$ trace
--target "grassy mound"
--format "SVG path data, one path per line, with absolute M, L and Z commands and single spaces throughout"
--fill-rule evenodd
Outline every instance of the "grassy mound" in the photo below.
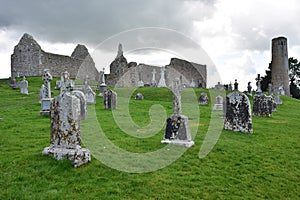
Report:
M 282 97 L 283 101 L 271 118 L 263 118 L 253 117 L 253 127 L 254 131 L 253 135 L 224 131 L 210 153 L 201 160 L 198 154 L 209 127 L 211 116 L 211 106 L 199 106 L 200 118 L 197 134 L 194 139 L 196 145 L 189 149 L 178 159 L 167 167 L 151 172 L 138 174 L 119 171 L 108 167 L 93 157 L 92 162 L 77 169 L 72 166 L 67 160 L 57 161 L 47 156 L 42 156 L 41 152 L 45 146 L 49 146 L 50 134 L 50 118 L 39 116 L 40 107 L 38 94 L 42 81 L 40 77 L 29 77 L 29 95 L 22 95 L 19 90 L 11 90 L 7 80 L 0 80 L 0 118 L 4 118 L 0 125 L 0 199 L 224 199 L 300 199 L 300 101 L 287 97 Z M 101 123 L 101 127 L 109 140 L 121 148 L 131 152 L 144 153 L 162 148 L 166 145 L 160 143 L 164 132 L 163 128 L 158 134 L 148 138 L 135 138 L 123 132 L 118 126 L 111 111 L 103 109 L 103 102 L 101 97 L 97 97 L 97 103 L 95 107 L 97 117 Z M 134 92 L 129 103 L 129 111 L 133 121 L 140 126 L 145 126 L 150 123 L 149 111 L 152 105 L 159 104 L 166 110 L 166 115 L 172 114 L 172 94 L 165 88 L 140 88 Z M 134 95 L 140 91 L 146 98 L 142 101 L 134 101 Z M 201 92 L 208 92 L 203 89 L 195 89 L 198 98 Z M 59 91 L 53 91 L 53 96 L 57 95 Z M 51 87 L 54 88 L 54 80 Z

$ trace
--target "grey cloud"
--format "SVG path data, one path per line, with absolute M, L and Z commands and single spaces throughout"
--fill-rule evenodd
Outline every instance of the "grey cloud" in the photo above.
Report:
M 187 13 L 183 9 L 185 3 L 197 6 L 205 7 L 207 10 L 212 9 L 214 1 L 203 1 L 157 0 L 146 1 L 136 0 L 111 0 L 107 1 L 101 0 L 92 0 L 88 1 L 74 0 L 47 1 L 35 0 L 29 0 L 25 1 L 19 0 L 9 0 L 11 1 L 0 0 L 0 28 L 10 28 L 21 32 L 25 31 L 31 34 L 39 40 L 47 40 L 50 42 L 63 42 L 86 43 L 92 45 L 96 44 L 116 33 L 126 30 L 139 27 L 163 27 L 178 30 L 187 34 L 192 25 L 193 12 Z M 209 11 L 202 14 L 200 9 L 198 16 L 205 16 Z

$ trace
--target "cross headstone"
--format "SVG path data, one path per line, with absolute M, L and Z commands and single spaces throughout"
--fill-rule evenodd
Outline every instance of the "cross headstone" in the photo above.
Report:
M 71 161 L 74 167 L 80 166 L 90 161 L 91 159 L 90 153 L 88 149 L 81 148 L 81 144 L 80 121 L 86 118 L 87 111 L 86 108 L 86 103 L 84 95 L 81 91 L 71 91 L 69 76 L 69 72 L 63 72 L 62 76 L 61 85 L 61 91 L 59 96 L 55 97 L 51 103 L 50 115 L 51 121 L 51 127 L 50 146 L 45 148 L 41 153 L 45 155 L 49 155 L 58 160 L 67 159 Z
M 218 91 L 218 95 L 217 95 L 213 109 L 216 110 L 223 110 L 223 98 L 220 94 L 221 89 L 222 87 L 219 81 L 217 87 Z
M 139 79 L 138 83 L 138 87 L 143 87 L 144 85 L 143 81 L 142 80 L 142 70 L 141 66 L 139 66 L 138 71 Z
M 252 96 L 252 89 L 251 82 L 248 82 L 247 91 L 249 96 Z
M 52 76 L 47 68 L 46 70 L 45 68 L 43 75 L 42 74 L 42 79 L 44 82 L 44 83 L 41 87 L 40 94 L 42 97 L 40 101 L 41 101 L 41 108 L 40 115 L 45 115 L 50 116 L 50 105 L 52 100 L 51 95 L 51 86 L 50 81 L 52 80 Z
M 103 96 L 106 90 L 107 86 L 105 82 L 105 69 L 104 67 L 102 72 L 101 70 L 101 79 L 99 87 L 99 92 L 98 96 Z
M 258 74 L 256 79 L 255 79 L 257 82 L 257 89 L 255 95 L 261 95 L 262 94 L 261 85 L 261 79 L 260 74 Z
M 153 69 L 152 74 L 151 86 L 154 87 L 156 87 L 157 86 L 156 81 L 156 77 L 155 79 L 156 73 L 156 69 Z
M 165 131 L 164 138 L 161 142 L 162 143 L 169 143 L 177 145 L 182 145 L 186 147 L 190 147 L 194 145 L 194 141 L 192 139 L 188 122 L 188 117 L 181 114 L 181 94 L 184 90 L 184 87 L 182 83 L 182 76 L 181 79 L 177 78 L 174 80 L 170 89 L 173 93 L 173 113 L 166 121 L 166 127 Z
M 42 74 L 42 79 L 44 82 L 44 96 L 42 97 L 47 98 L 51 98 L 51 85 L 50 83 L 52 79 L 52 75 L 50 73 L 48 69 L 45 69 L 43 75 Z
M 235 79 L 234 88 L 235 91 L 238 91 L 238 84 L 237 79 Z
M 161 70 L 161 76 L 158 84 L 157 87 L 167 87 L 165 81 L 165 67 L 162 67 Z

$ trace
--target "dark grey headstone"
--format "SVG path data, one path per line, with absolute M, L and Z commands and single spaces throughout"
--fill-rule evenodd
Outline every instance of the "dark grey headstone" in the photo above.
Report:
M 244 94 L 238 91 L 234 91 L 226 96 L 226 111 L 224 125 L 224 129 L 228 130 L 244 132 L 245 133 L 251 133 L 253 132 L 252 125 L 252 120 L 250 107 L 250 103 L 248 97 Z

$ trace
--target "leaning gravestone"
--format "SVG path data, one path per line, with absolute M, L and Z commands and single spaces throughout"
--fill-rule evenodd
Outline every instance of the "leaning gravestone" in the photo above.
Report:
M 162 143 L 169 143 L 177 145 L 182 145 L 186 147 L 190 147 L 195 144 L 193 140 L 192 140 L 189 126 L 188 121 L 188 117 L 181 114 L 181 94 L 184 90 L 184 87 L 181 79 L 176 79 L 173 83 L 171 87 L 171 89 L 173 93 L 173 113 L 166 121 L 166 126 L 164 138 L 161 142 Z
M 64 159 L 66 158 L 71 161 L 74 167 L 80 166 L 90 161 L 91 159 L 89 150 L 81 147 L 80 125 L 80 121 L 86 118 L 87 111 L 86 108 L 86 104 L 84 94 L 80 91 L 71 91 L 72 83 L 69 79 L 69 73 L 64 71 L 63 76 L 63 80 L 61 83 L 61 90 L 60 95 L 53 99 L 51 103 L 51 111 L 50 109 L 51 117 L 51 137 L 50 146 L 45 148 L 42 152 L 43 155 L 49 155 L 58 160 Z
M 201 93 L 201 94 L 199 98 L 199 104 L 202 105 L 208 105 L 208 101 L 209 101 L 208 97 L 206 93 Z
M 224 129 L 227 130 L 238 131 L 246 133 L 251 133 L 253 132 L 252 125 L 252 120 L 250 106 L 250 102 L 247 96 L 244 94 L 238 91 L 238 85 L 236 81 L 235 84 L 234 91 L 226 96 L 226 112 L 224 124 Z
M 213 110 L 223 110 L 223 98 L 220 94 L 220 92 L 222 85 L 221 87 L 220 83 L 219 81 L 217 86 L 218 92 L 218 94 L 215 100 L 215 104 L 214 105 Z
M 51 95 L 51 88 L 50 81 L 52 80 L 52 76 L 49 71 L 49 70 L 45 69 L 43 74 L 42 79 L 44 82 L 44 84 L 43 84 L 40 92 L 42 97 L 41 102 L 41 108 L 40 115 L 45 115 L 49 116 L 50 114 L 50 104 L 52 100 Z
M 28 95 L 28 81 L 27 81 L 25 76 L 23 76 L 23 79 L 20 83 L 19 81 L 19 85 L 21 89 L 21 91 L 20 89 L 21 94 L 25 94 Z
M 104 94 L 103 98 L 104 104 L 104 108 L 107 109 L 116 109 L 117 105 L 117 93 L 111 90 L 107 90 Z

